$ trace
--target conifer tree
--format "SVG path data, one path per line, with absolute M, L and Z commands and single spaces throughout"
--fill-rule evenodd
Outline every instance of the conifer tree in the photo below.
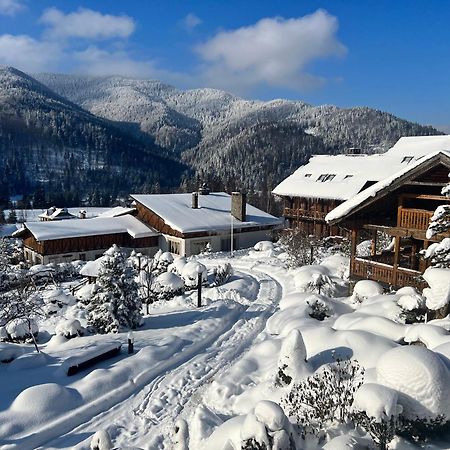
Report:
M 128 265 L 125 257 L 120 248 L 115 245 L 105 252 L 106 257 L 101 267 L 99 273 L 94 294 L 87 307 L 89 324 L 99 333 L 116 333 L 124 329 L 134 329 L 138 327 L 142 318 L 141 311 L 142 304 L 138 292 L 138 286 L 135 280 L 136 273 L 134 268 Z

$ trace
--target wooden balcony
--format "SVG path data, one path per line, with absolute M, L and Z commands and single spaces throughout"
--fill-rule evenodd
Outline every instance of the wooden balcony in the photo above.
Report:
M 421 278 L 421 272 L 400 267 L 394 267 L 390 265 L 379 262 L 361 258 L 353 258 L 351 265 L 351 275 L 357 278 L 373 280 L 396 287 L 405 286 L 410 286 L 415 287 L 421 290 L 425 287 L 427 287 L 427 283 Z
M 434 212 L 422 209 L 416 209 L 404 208 L 400 207 L 398 213 L 398 217 L 397 226 L 401 228 L 411 229 L 416 230 L 427 230 L 433 213 Z
M 284 208 L 283 216 L 287 218 L 298 219 L 302 219 L 319 220 L 324 221 L 327 213 L 319 211 L 294 208 Z

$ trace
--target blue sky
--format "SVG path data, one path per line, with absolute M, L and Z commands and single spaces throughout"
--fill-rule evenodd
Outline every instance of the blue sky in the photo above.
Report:
M 145 78 L 156 78 L 182 88 L 215 86 L 248 98 L 270 99 L 275 98 L 299 99 L 314 104 L 335 104 L 342 107 L 362 105 L 386 110 L 406 119 L 439 126 L 450 131 L 450 1 L 384 0 L 280 1 L 252 0 L 204 1 L 100 0 L 96 1 L 0 0 L 0 63 L 11 65 L 31 73 L 43 71 L 74 72 L 98 75 L 116 74 Z

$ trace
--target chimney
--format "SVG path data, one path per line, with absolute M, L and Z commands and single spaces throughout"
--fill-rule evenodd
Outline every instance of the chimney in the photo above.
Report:
M 198 209 L 199 207 L 199 203 L 198 192 L 193 192 L 192 195 L 192 206 L 191 204 L 192 209 Z
M 80 210 L 79 213 L 79 218 L 81 219 L 85 219 L 86 217 L 86 211 L 84 210 Z
M 231 203 L 231 214 L 238 220 L 244 222 L 246 221 L 246 194 L 239 192 L 232 192 Z

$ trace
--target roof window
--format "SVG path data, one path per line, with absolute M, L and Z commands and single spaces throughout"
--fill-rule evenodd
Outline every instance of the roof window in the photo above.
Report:
M 401 162 L 404 163 L 408 164 L 409 163 L 413 160 L 413 156 L 407 156 L 403 157 L 403 158 Z
M 337 175 L 333 174 L 322 174 L 318 177 L 317 181 L 325 182 L 327 181 L 331 181 Z
M 352 174 L 348 174 L 346 175 L 345 175 L 344 179 L 347 179 L 353 177 L 353 175 Z
M 304 175 L 305 178 L 309 178 L 313 175 L 310 173 L 308 173 Z

